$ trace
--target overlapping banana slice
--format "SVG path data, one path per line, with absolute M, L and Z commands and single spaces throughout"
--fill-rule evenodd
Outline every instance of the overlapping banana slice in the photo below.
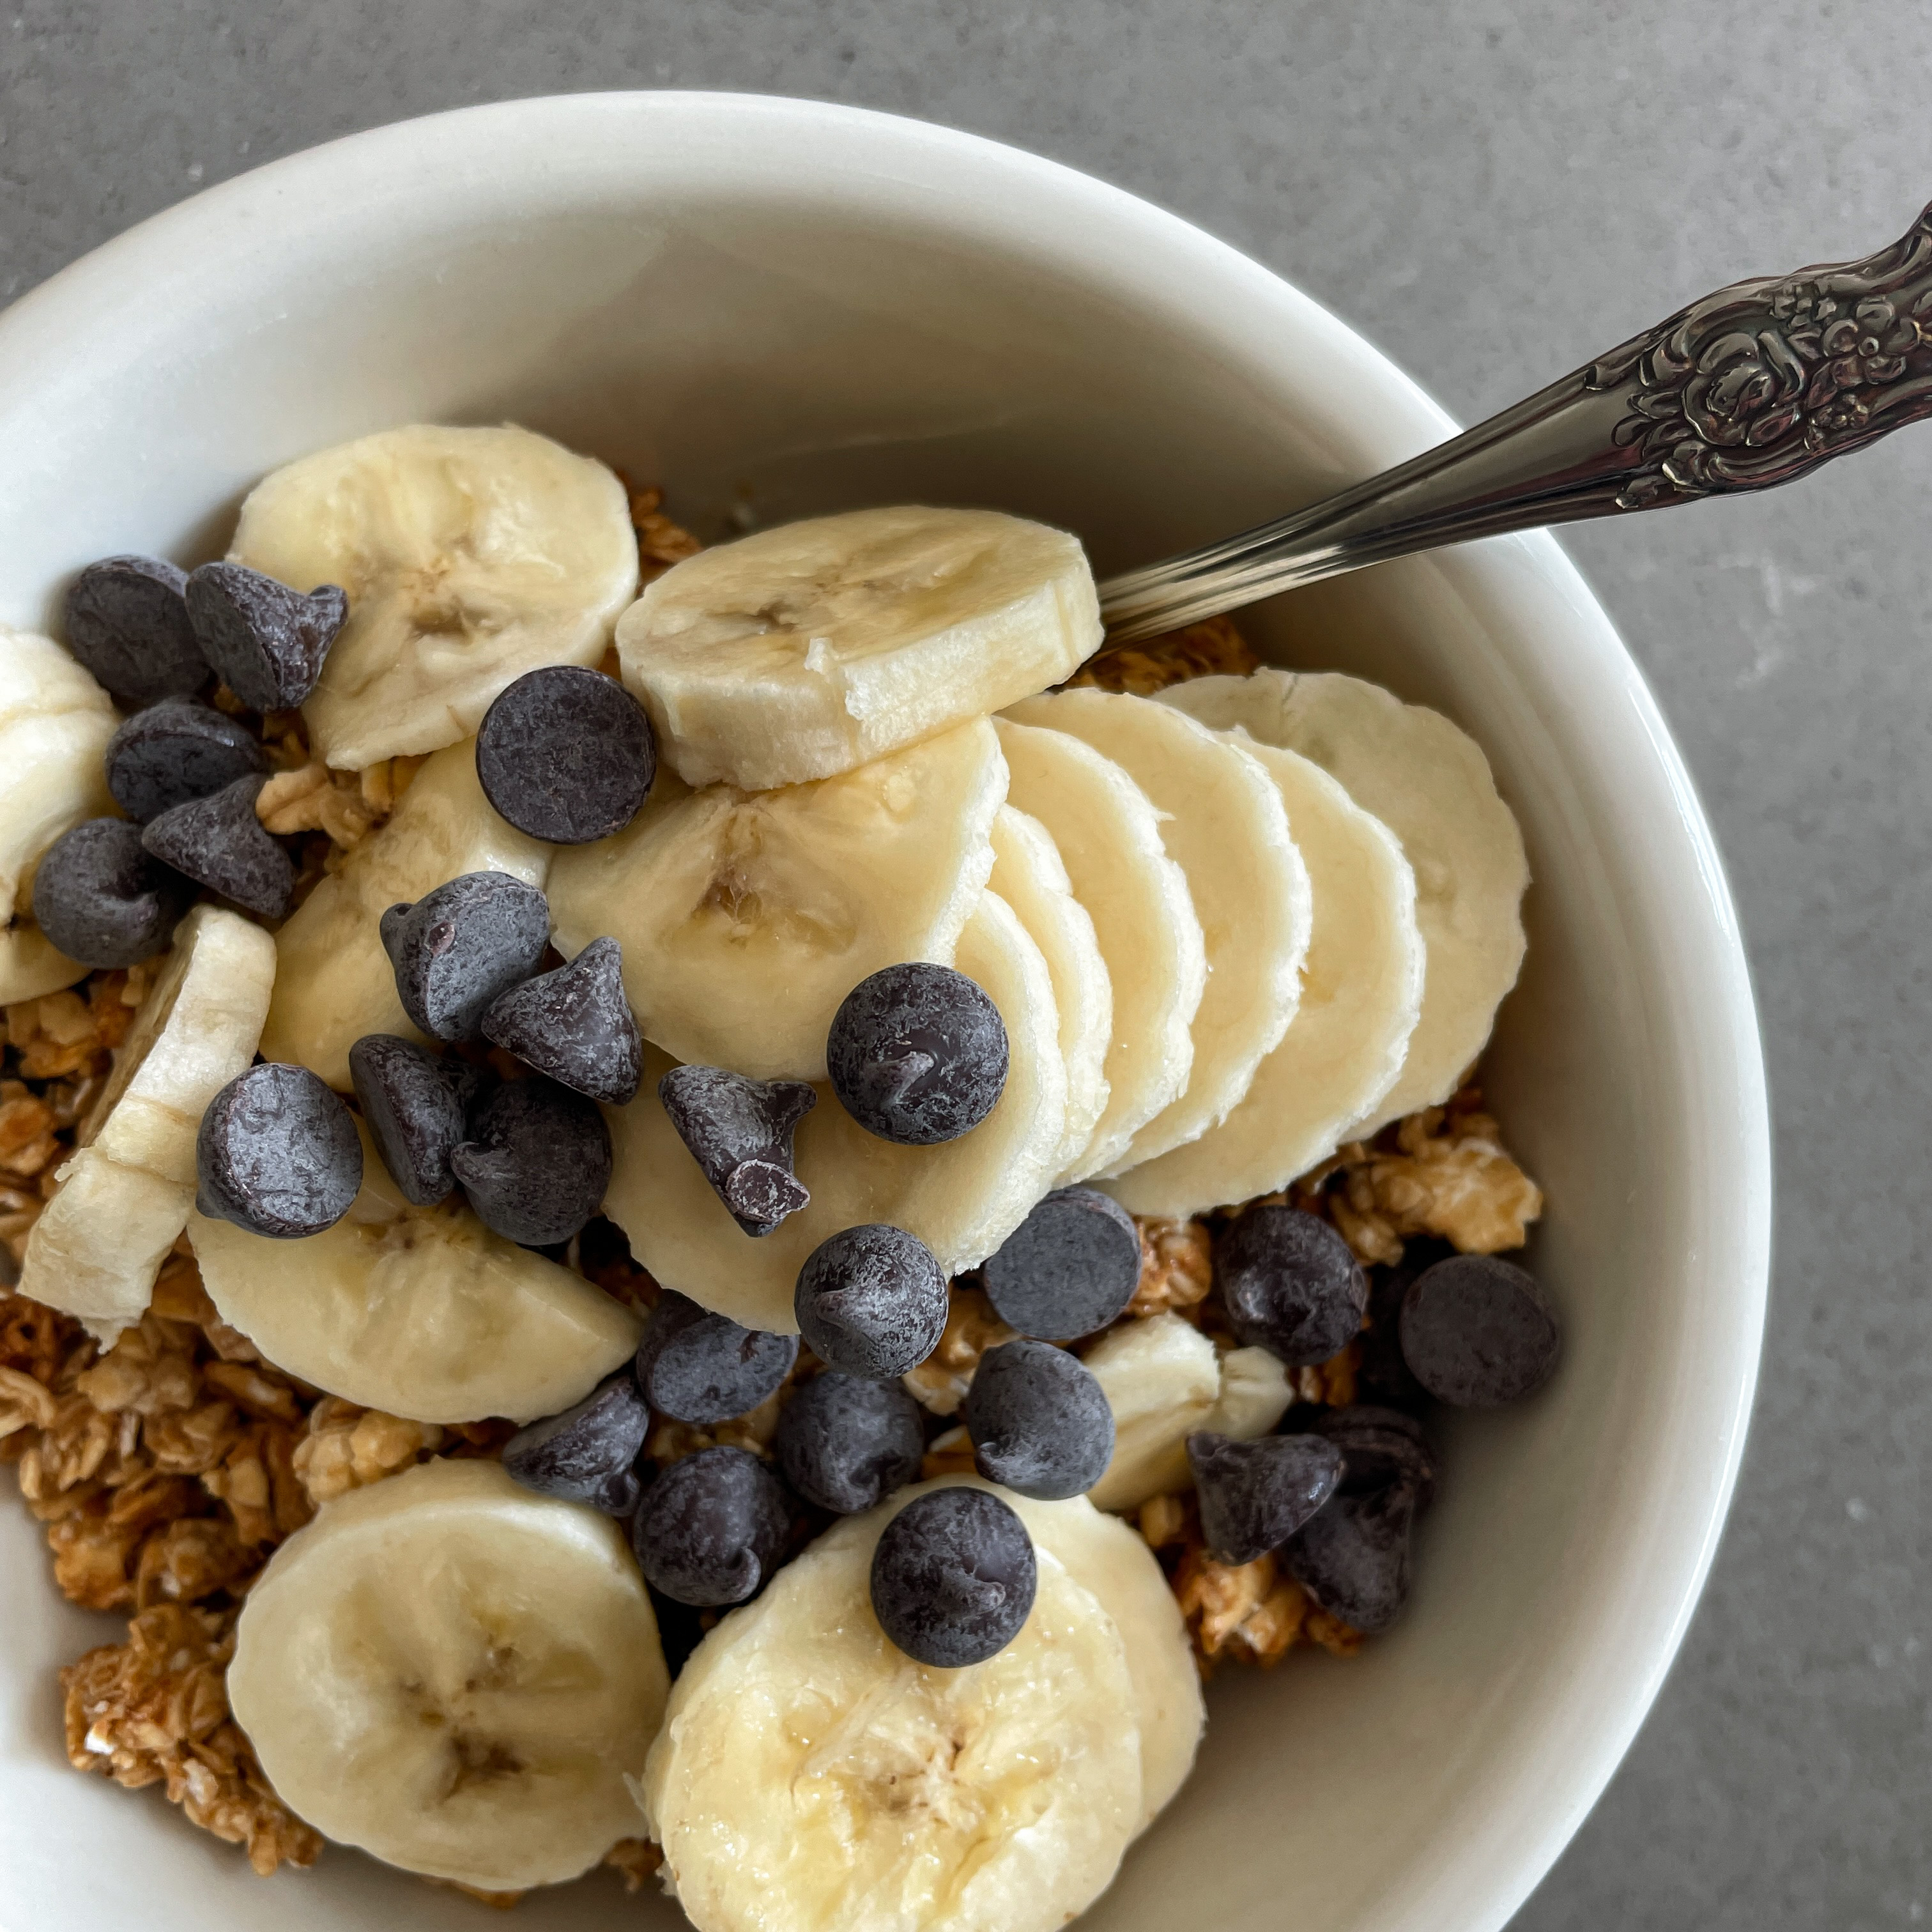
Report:
M 651 584 L 617 626 L 617 644 L 626 682 L 644 702 L 672 766 L 694 787 L 722 781 L 755 790 L 828 777 L 998 709 L 1065 678 L 1102 640 L 1096 590 L 1080 543 L 1066 533 L 996 512 L 907 506 L 866 510 L 792 523 L 707 550 L 678 564 Z
M 1244 1095 L 1224 1120 L 1192 1142 L 1130 1169 L 1105 1185 L 1125 1207 L 1142 1214 L 1182 1216 L 1274 1191 L 1316 1166 L 1376 1110 L 1400 1076 L 1420 1010 L 1426 953 L 1416 918 L 1414 874 L 1393 833 L 1351 800 L 1340 784 L 1307 759 L 1238 734 L 1280 789 L 1293 835 L 1310 874 L 1312 920 L 1299 1008 L 1282 1041 L 1256 1067 Z
M 1156 810 L 1120 766 L 1070 734 L 1000 719 L 998 728 L 1010 772 L 1009 801 L 1041 823 L 1059 851 L 1076 896 L 1090 916 L 1110 980 L 1113 1033 L 1103 1071 L 1109 1087 L 1106 1103 L 1087 1149 L 1063 1168 L 1061 1180 L 1074 1180 L 1117 1166 L 1136 1134 L 1185 1090 L 1192 1060 L 1190 1024 L 1203 995 L 1207 970 L 1204 943 L 1182 868 L 1166 854 Z
M 276 962 L 274 944 L 267 933 L 236 914 L 205 904 L 192 910 L 176 929 L 172 952 L 118 1049 L 109 1082 L 80 1130 L 79 1151 L 57 1173 L 58 1190 L 31 1230 L 18 1288 L 22 1294 L 77 1316 L 104 1347 L 141 1318 L 162 1262 L 189 1220 L 196 1185 L 196 1141 L 201 1114 L 218 1091 L 251 1064 L 268 1004 Z
M 1264 668 L 1247 678 L 1214 676 L 1171 687 L 1160 698 L 1216 728 L 1240 727 L 1258 741 L 1300 753 L 1324 769 L 1397 837 L 1415 874 L 1417 919 L 1428 954 L 1421 1008 L 1400 1078 L 1348 1137 L 1366 1136 L 1387 1123 L 1446 1098 L 1486 1043 L 1499 1003 L 1515 982 L 1526 945 L 1519 908 L 1529 876 L 1522 838 L 1513 814 L 1497 794 L 1486 760 L 1476 742 L 1437 712 L 1403 703 L 1380 687 L 1338 674 L 1296 674 Z
M 414 1420 L 448 1424 L 502 1416 L 520 1423 L 557 1413 L 580 1399 L 634 1352 L 642 1327 L 634 1312 L 577 1274 L 491 1232 L 458 1195 L 436 1208 L 415 1207 L 402 1196 L 364 1133 L 363 1188 L 344 1218 L 320 1234 L 276 1240 L 194 1213 L 188 1228 L 206 1287 L 220 1316 L 280 1367 L 332 1394 Z
M 754 1603 L 725 1617 L 680 1672 L 646 1772 L 642 1798 L 650 1834 L 664 1848 L 666 1876 L 697 1932 L 1054 1932 L 1104 1890 L 1147 1813 L 1137 1684 L 1120 1624 L 1048 1539 L 1036 1544 L 1038 1582 L 1032 1611 L 1014 1640 L 986 1662 L 954 1670 L 916 1665 L 888 1642 L 869 1607 L 871 1556 L 886 1521 L 919 1490 L 907 1490 L 866 1515 L 841 1522 L 782 1571 Z M 1173 1726 L 1177 1740 L 1192 1719 L 1183 1706 Z
M 788 1333 L 796 1328 L 792 1302 L 797 1273 L 812 1250 L 842 1228 L 878 1221 L 912 1232 L 932 1248 L 948 1274 L 976 1264 L 1004 1240 L 1051 1186 L 1064 1136 L 1066 1076 L 1060 1055 L 1052 984 L 1046 961 L 1009 907 L 988 891 L 960 937 L 955 965 L 988 992 L 1007 1028 L 1010 1067 L 1001 1098 L 984 1120 L 960 1138 L 934 1147 L 902 1147 L 872 1136 L 852 1120 L 828 1085 L 796 1130 L 796 1169 L 812 1202 L 763 1238 L 746 1236 L 712 1190 L 658 1103 L 656 1084 L 673 1063 L 656 1049 L 647 1050 L 642 1091 L 629 1106 L 609 1110 L 615 1162 L 604 1211 L 626 1232 L 635 1258 L 660 1282 L 749 1327 Z
M 276 988 L 261 1040 L 266 1058 L 305 1065 L 335 1088 L 349 1090 L 348 1050 L 360 1036 L 377 1031 L 422 1040 L 403 1010 L 395 988 L 393 966 L 380 942 L 380 916 L 393 903 L 414 901 L 444 881 L 466 872 L 493 869 L 542 886 L 554 849 L 513 829 L 490 807 L 477 779 L 473 744 L 467 740 L 436 753 L 422 765 L 389 821 L 349 851 L 340 871 L 324 878 L 276 934 Z
M 332 583 L 347 592 L 350 616 L 303 710 L 315 753 L 332 766 L 358 770 L 392 755 L 428 752 L 473 735 L 491 700 L 522 673 L 545 664 L 597 663 L 610 643 L 615 619 L 636 592 L 639 558 L 623 485 L 608 468 L 518 427 L 465 428 L 418 424 L 381 432 L 307 456 L 264 478 L 244 501 L 229 556 L 304 592 Z
M 105 780 L 102 754 L 118 720 L 108 694 L 64 648 L 45 637 L 0 627 L 0 1006 L 35 998 L 72 985 L 88 970 L 59 952 L 32 922 L 30 910 L 32 875 L 40 857 L 63 833 L 86 819 L 116 812 Z
M 668 1676 L 650 1600 L 618 1525 L 586 1506 L 530 1493 L 490 1462 L 440 1460 L 342 1496 L 281 1546 L 247 1598 L 226 1682 L 229 1702 L 280 1798 L 328 1837 L 407 1870 L 490 1892 L 512 1891 L 574 1878 L 638 1826 L 628 1782 L 640 1774 L 667 1702 Z
M 1120 765 L 1162 814 L 1161 838 L 1169 856 L 1181 866 L 1204 938 L 1208 977 L 1190 1027 L 1193 1053 L 1186 1087 L 1139 1130 L 1105 1173 L 1118 1172 L 1193 1140 L 1224 1118 L 1246 1093 L 1257 1066 L 1281 1040 L 1296 1012 L 1311 924 L 1309 874 L 1293 840 L 1280 792 L 1258 763 L 1234 742 L 1137 697 L 1082 688 L 1040 697 L 1010 708 L 1015 722 L 1067 733 Z
M 886 966 L 914 959 L 948 964 L 994 862 L 990 829 L 1006 790 L 1006 766 L 992 724 L 980 718 L 826 779 L 758 792 L 718 784 L 648 808 L 616 837 L 559 852 L 551 865 L 548 890 L 559 945 L 569 956 L 602 935 L 621 942 L 626 988 L 645 1035 L 680 1061 L 726 1066 L 756 1078 L 825 1078 L 826 1036 L 839 1004 L 856 983 Z

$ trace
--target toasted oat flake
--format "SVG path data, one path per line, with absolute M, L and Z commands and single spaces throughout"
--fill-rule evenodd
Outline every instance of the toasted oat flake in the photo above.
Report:
M 929 1412 L 945 1417 L 955 1414 L 963 1400 L 980 1357 L 989 1348 L 1016 1338 L 1017 1332 L 1000 1320 L 982 1288 L 957 1280 L 952 1285 L 947 1320 L 940 1343 L 927 1360 L 902 1378 L 904 1385 Z
M 1207 1298 L 1212 1285 L 1212 1244 L 1209 1231 L 1200 1220 L 1133 1216 L 1141 1244 L 1141 1276 L 1126 1313 L 1140 1318 L 1166 1311 L 1186 1316 Z

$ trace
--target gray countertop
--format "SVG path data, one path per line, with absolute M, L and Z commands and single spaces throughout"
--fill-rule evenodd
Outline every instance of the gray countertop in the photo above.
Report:
M 194 188 L 340 132 L 478 99 L 598 87 L 721 86 L 826 97 L 942 120 L 1047 153 L 1173 208 L 1274 266 L 1369 334 L 1464 421 L 1474 420 L 1726 280 L 1867 252 L 1898 234 L 1932 190 L 1926 112 L 1932 9 L 1896 0 L 1056 0 L 1034 5 L 836 0 L 14 0 L 0 10 L 0 301 Z M 1932 1053 L 1932 682 L 1925 676 L 1932 429 L 1909 432 L 1792 491 L 1585 530 L 1566 539 L 1653 682 L 1714 819 L 1740 904 L 1760 998 L 1777 1120 L 1778 1256 L 1764 1377 L 1739 1494 L 1711 1582 L 1675 1671 L 1624 1768 L 1517 1924 L 1523 1932 L 1776 1932 L 1916 1925 L 1932 1910 L 1932 1562 L 1923 1515 L 1932 1480 L 1923 1246 Z

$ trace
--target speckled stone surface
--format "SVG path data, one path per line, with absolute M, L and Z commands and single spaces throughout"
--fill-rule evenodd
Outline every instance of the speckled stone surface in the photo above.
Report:
M 1932 190 L 1924 134 L 1932 10 L 1895 0 L 18 0 L 0 8 L 0 301 L 10 298 L 134 220 L 212 181 L 343 131 L 477 99 L 609 86 L 718 86 L 818 95 L 943 120 L 1046 152 L 1174 208 L 1274 266 L 1372 337 L 1463 420 L 1473 420 L 1726 280 L 1868 251 L 1897 234 Z M 1758 979 L 1777 1115 L 1780 1211 L 1771 1334 L 1755 1430 L 1730 1529 L 1678 1666 L 1625 1767 L 1516 1924 L 1521 1932 L 1850 1932 L 1922 1923 L 1932 1910 L 1932 1547 L 1924 1501 L 1932 1492 L 1932 1304 L 1921 1275 L 1932 1113 L 1931 427 L 1926 427 L 1786 493 L 1586 530 L 1566 539 L 1655 684 L 1726 852 Z

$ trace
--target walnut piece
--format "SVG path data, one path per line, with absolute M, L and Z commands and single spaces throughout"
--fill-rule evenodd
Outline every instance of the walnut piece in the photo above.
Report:
M 947 1320 L 941 1340 L 928 1359 L 902 1378 L 905 1386 L 929 1412 L 944 1417 L 956 1414 L 964 1397 L 980 1358 L 988 1349 L 1016 1338 L 1016 1332 L 998 1318 L 983 1289 L 956 1281 L 952 1285 Z
M 1227 616 L 1216 616 L 1178 630 L 1138 642 L 1106 648 L 1090 659 L 1067 682 L 1068 688 L 1091 687 L 1146 696 L 1190 679 L 1216 674 L 1247 675 L 1260 662 Z
M 1141 1246 L 1141 1276 L 1126 1313 L 1138 1318 L 1166 1311 L 1187 1316 L 1207 1298 L 1213 1282 L 1213 1257 L 1210 1232 L 1199 1220 L 1133 1216 Z

